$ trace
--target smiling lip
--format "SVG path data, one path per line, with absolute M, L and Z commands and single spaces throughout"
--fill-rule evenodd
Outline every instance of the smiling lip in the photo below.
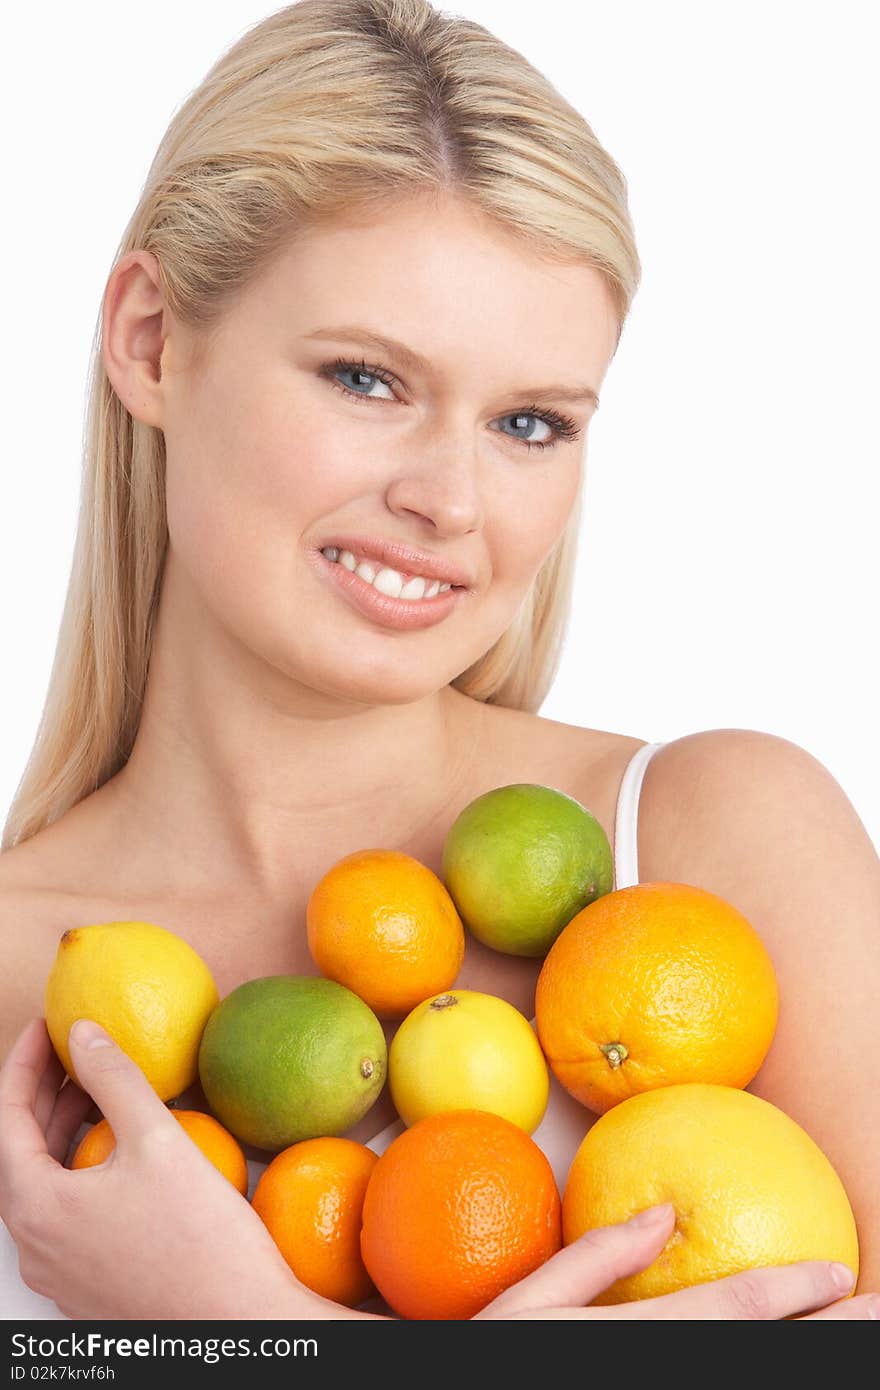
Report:
M 471 576 L 448 559 L 415 550 L 401 542 L 389 541 L 376 537 L 350 534 L 329 536 L 320 541 L 318 547 L 319 551 L 331 546 L 352 552 L 359 561 L 363 558 L 376 560 L 408 577 L 419 576 L 451 583 L 457 587 L 471 588 L 473 582 Z
M 399 600 L 383 594 L 355 572 L 336 562 L 331 561 L 319 551 L 311 551 L 310 557 L 321 575 L 337 585 L 348 602 L 366 617 L 384 627 L 406 631 L 434 626 L 448 616 L 467 592 L 464 588 L 452 588 L 429 599 L 417 600 Z

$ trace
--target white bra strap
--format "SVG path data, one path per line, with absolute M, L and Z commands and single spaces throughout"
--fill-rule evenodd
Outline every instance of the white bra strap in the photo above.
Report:
M 620 786 L 615 819 L 615 889 L 632 886 L 639 883 L 638 862 L 638 808 L 641 785 L 648 762 L 658 749 L 666 745 L 662 742 L 653 742 L 640 747 L 627 764 Z

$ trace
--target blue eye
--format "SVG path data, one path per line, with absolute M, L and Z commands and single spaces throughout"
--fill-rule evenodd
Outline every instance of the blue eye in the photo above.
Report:
M 381 375 L 375 370 L 367 370 L 366 365 L 340 362 L 332 365 L 334 372 L 338 375 L 347 374 L 354 377 L 371 378 L 372 382 L 379 381 L 390 388 L 393 383 L 393 378 L 390 378 L 390 374 Z M 343 389 L 364 398 L 383 399 L 383 397 L 368 397 L 366 392 L 340 383 Z M 361 381 L 360 386 L 372 384 Z
M 513 421 L 516 429 L 535 428 L 528 425 L 529 421 L 537 421 L 552 429 L 548 421 L 544 415 L 531 412 L 521 412 L 516 414 L 499 417 L 503 422 Z M 556 440 L 531 440 L 520 435 L 511 435 L 507 437 L 520 439 L 523 443 L 529 444 L 533 447 L 549 447 Z
M 367 394 L 377 381 L 391 389 L 396 380 L 393 374 L 380 367 L 369 365 L 363 360 L 357 362 L 338 358 L 331 363 L 324 364 L 320 369 L 320 374 L 329 380 L 330 384 L 353 400 L 364 402 L 393 399 L 393 396 L 385 397 Z M 554 435 L 553 439 L 531 440 L 518 435 L 505 434 L 505 437 L 515 439 L 529 449 L 544 449 L 552 447 L 560 440 L 572 441 L 580 437 L 581 431 L 574 421 L 554 410 L 538 407 L 535 403 L 523 409 L 498 418 L 503 421 L 516 421 L 516 428 L 528 428 L 526 421 L 537 420 L 547 425 Z M 350 386 L 336 379 L 341 375 L 370 379 Z

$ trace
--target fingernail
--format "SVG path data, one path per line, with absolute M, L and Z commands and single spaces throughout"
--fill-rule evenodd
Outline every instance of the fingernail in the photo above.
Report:
M 841 1292 L 845 1292 L 851 1289 L 855 1281 L 855 1277 L 851 1269 L 843 1263 L 832 1263 L 830 1269 L 832 1280 L 835 1285 Z
M 70 1040 L 74 1042 L 80 1047 L 86 1049 L 112 1045 L 112 1040 L 105 1030 L 91 1020 L 79 1019 L 73 1023 L 70 1032 Z
M 629 1219 L 628 1225 L 635 1227 L 658 1226 L 668 1221 L 673 1211 L 672 1203 L 664 1203 L 647 1208 Z

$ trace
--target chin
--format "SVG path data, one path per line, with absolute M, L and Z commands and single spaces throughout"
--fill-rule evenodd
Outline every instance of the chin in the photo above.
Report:
M 426 680 L 426 671 L 406 671 L 391 666 L 367 671 L 349 670 L 345 680 L 341 681 L 328 672 L 320 678 L 315 672 L 306 683 L 321 694 L 369 706 L 408 705 L 432 696 L 448 682 L 444 679 Z

